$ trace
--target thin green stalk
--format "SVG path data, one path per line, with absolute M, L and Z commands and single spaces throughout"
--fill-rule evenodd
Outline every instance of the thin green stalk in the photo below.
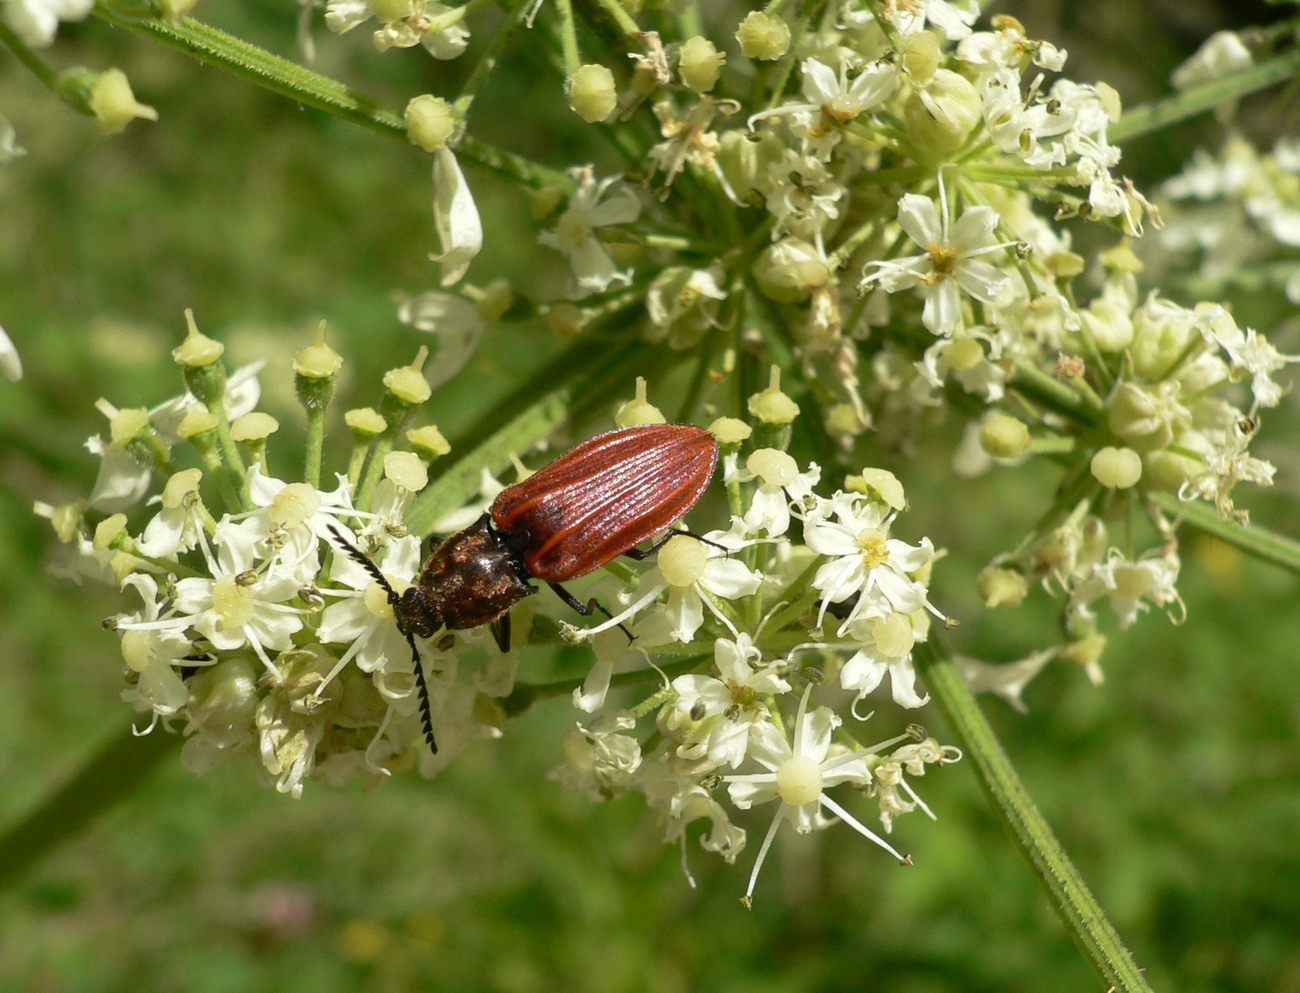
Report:
M 1144 135 L 1213 109 L 1224 103 L 1290 80 L 1300 71 L 1300 49 L 1295 49 L 1284 54 L 1230 75 L 1191 88 L 1159 101 L 1137 107 L 1125 113 L 1119 121 L 1108 128 L 1108 137 L 1111 141 L 1120 142 Z
M 325 406 L 307 408 L 307 432 L 304 471 L 304 481 L 313 488 L 319 488 L 322 469 L 324 435 L 325 431 L 326 411 Z
M 99 747 L 62 785 L 53 788 L 43 799 L 0 835 L 0 888 L 13 882 L 33 866 L 44 854 L 78 833 L 97 817 L 137 792 L 161 760 L 175 752 L 183 741 L 182 736 L 161 731 L 138 737 L 125 727 Z
M 310 106 L 407 143 L 404 116 L 373 101 L 344 84 L 268 52 L 206 24 L 186 17 L 179 25 L 160 20 L 138 20 L 126 15 L 105 2 L 95 7 L 95 13 L 112 24 L 149 37 L 296 102 Z M 549 184 L 572 185 L 563 174 L 506 151 L 465 136 L 455 149 L 462 160 L 510 180 L 536 187 Z
M 1059 918 L 1107 988 L 1118 993 L 1151 993 L 1143 975 L 1025 788 L 1013 766 L 967 687 L 934 638 L 916 647 L 917 668 L 949 726 L 963 748 L 993 808 L 1032 867 Z
M 506 20 L 497 31 L 480 57 L 455 102 L 455 107 L 462 117 L 466 115 L 484 83 L 495 69 L 500 58 L 518 26 L 523 22 L 528 5 L 527 0 L 514 0 L 514 4 Z
M 37 76 L 39 80 L 58 96 L 67 102 L 58 85 L 58 72 L 29 48 L 7 24 L 4 20 L 0 18 L 0 42 L 11 51 L 18 60 Z M 84 111 L 84 107 L 75 109 Z
M 1179 517 L 1184 524 L 1220 539 L 1248 554 L 1300 574 L 1300 541 L 1251 524 L 1244 525 L 1222 519 L 1213 507 L 1201 502 L 1183 502 L 1171 493 L 1150 494 L 1150 499 L 1165 512 Z
M 1048 404 L 1060 413 L 1080 421 L 1090 426 L 1095 424 L 1101 412 L 1076 390 L 1026 362 L 1017 359 L 1015 363 L 1013 383 L 1016 387 L 1041 402 Z
M 634 39 L 639 38 L 641 31 L 640 27 L 618 0 L 595 0 L 598 6 L 617 26 L 622 33 L 628 37 Z
M 576 23 L 572 6 L 572 0 L 555 0 L 555 7 L 560 23 L 560 36 L 562 51 L 562 59 L 566 77 L 572 77 L 582 64 L 577 42 Z

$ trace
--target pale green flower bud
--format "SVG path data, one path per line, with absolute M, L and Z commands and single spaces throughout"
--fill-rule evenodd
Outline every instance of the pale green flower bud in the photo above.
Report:
M 1090 466 L 1092 475 L 1104 486 L 1111 489 L 1126 489 L 1135 485 L 1141 477 L 1143 466 L 1141 456 L 1130 448 L 1117 448 L 1108 446 L 1101 449 L 1093 456 Z
M 789 425 L 800 412 L 799 405 L 780 390 L 780 370 L 777 365 L 771 366 L 769 386 L 764 390 L 750 397 L 747 406 L 750 414 L 758 420 L 768 425 Z
M 1018 419 L 999 411 L 991 411 L 985 415 L 980 424 L 979 437 L 980 443 L 985 452 L 996 458 L 1015 458 L 1022 454 L 1028 446 L 1030 436 L 1028 426 Z
M 413 493 L 421 491 L 428 484 L 428 469 L 414 452 L 397 451 L 386 453 L 383 461 L 385 478 L 396 486 Z
M 99 74 L 91 86 L 88 96 L 87 106 L 104 132 L 110 134 L 121 132 L 132 119 L 139 118 L 156 121 L 159 115 L 155 109 L 136 100 L 127 77 L 120 69 L 112 68 Z
M 252 444 L 265 441 L 268 437 L 279 429 L 279 422 L 271 415 L 257 411 L 253 411 L 238 418 L 231 423 L 231 435 L 234 441 Z
M 701 579 L 707 566 L 708 556 L 706 546 L 694 538 L 684 535 L 679 535 L 670 539 L 658 553 L 658 567 L 669 585 L 678 588 L 688 588 Z
M 480 317 L 489 324 L 499 320 L 510 308 L 514 302 L 514 294 L 509 282 L 503 278 L 498 278 L 479 290 L 475 306 Z
M 823 286 L 830 280 L 831 271 L 825 260 L 813 245 L 801 239 L 788 237 L 766 248 L 753 264 L 752 271 L 760 290 L 771 299 L 779 303 L 796 303 L 806 299 L 812 290 Z
M 721 446 L 738 446 L 749 438 L 752 433 L 752 428 L 747 424 L 739 419 L 728 417 L 719 417 L 708 428 L 714 434 Z
M 636 395 L 633 400 L 623 403 L 615 413 L 614 422 L 619 427 L 628 427 L 649 424 L 666 424 L 666 418 L 660 410 L 648 401 L 646 380 L 639 376 L 636 381 Z
M 742 53 L 748 58 L 769 61 L 774 61 L 782 57 L 789 48 L 791 37 L 790 28 L 780 16 L 752 10 L 744 19 L 739 26 L 735 36 L 740 45 Z
M 922 31 L 908 39 L 904 48 L 903 56 L 905 69 L 915 85 L 924 86 L 932 79 L 942 60 L 942 53 L 938 35 L 930 31 Z
M 344 416 L 345 423 L 352 430 L 355 440 L 359 443 L 365 443 L 374 437 L 384 432 L 387 428 L 387 420 L 371 407 L 354 409 L 347 411 Z
M 220 342 L 203 335 L 197 327 L 192 310 L 186 309 L 185 314 L 188 330 L 187 336 L 182 344 L 172 351 L 173 360 L 179 365 L 190 368 L 201 368 L 217 362 L 224 354 L 224 345 Z
M 589 124 L 603 121 L 611 114 L 617 104 L 617 94 L 613 73 L 606 67 L 597 63 L 580 66 L 569 78 L 567 87 L 570 108 Z
M 1191 455 L 1165 449 L 1157 449 L 1143 454 L 1143 475 L 1147 488 L 1175 493 L 1187 482 L 1205 473 L 1206 469 L 1203 461 Z M 1192 432 L 1185 432 L 1176 439 L 1179 448 L 1195 452 L 1210 448 L 1202 437 Z
M 454 110 L 444 98 L 423 94 L 409 101 L 404 114 L 408 141 L 428 152 L 435 152 L 445 147 L 455 132 L 458 123 Z
M 407 439 L 417 453 L 427 462 L 450 453 L 451 446 L 438 428 L 432 425 L 429 425 L 410 430 L 406 434 Z
M 871 495 L 894 510 L 903 510 L 906 506 L 905 492 L 901 483 L 893 473 L 885 469 L 866 467 L 860 474 L 847 476 L 845 480 L 845 488 L 850 491 Z
M 987 608 L 1014 607 L 1020 604 L 1026 597 L 1028 588 L 1024 575 L 1017 571 L 990 566 L 982 570 L 977 577 L 976 586 L 977 593 Z
M 697 93 L 708 93 L 717 82 L 722 67 L 726 61 L 725 54 L 719 52 L 711 41 L 701 36 L 694 36 L 683 43 L 680 49 L 678 70 L 683 83 Z
M 423 372 L 423 366 L 428 354 L 427 348 L 421 346 L 414 361 L 410 365 L 391 370 L 384 375 L 383 380 L 384 385 L 390 395 L 402 403 L 413 406 L 426 402 L 431 394 L 431 390 Z
M 260 671 L 249 658 L 235 656 L 226 658 L 214 665 L 200 669 L 189 681 L 191 694 L 186 713 L 201 730 L 203 736 L 219 747 L 228 747 L 241 743 L 251 737 L 254 713 L 259 699 L 256 689 Z
M 300 350 L 294 357 L 293 368 L 296 375 L 310 379 L 327 379 L 337 375 L 343 364 L 343 358 L 325 342 L 326 323 L 321 321 L 317 329 L 316 337 L 313 343 Z
M 1154 305 L 1149 302 L 1137 310 L 1133 318 L 1133 338 L 1130 349 L 1134 372 L 1148 382 L 1158 382 L 1170 372 L 1177 361 L 1182 358 L 1193 336 L 1199 334 L 1181 309 Z
M 908 101 L 905 110 L 909 138 L 918 149 L 936 158 L 940 158 L 956 150 L 963 144 L 973 128 L 982 120 L 982 102 L 973 84 L 963 76 L 950 70 L 937 69 L 925 87 L 915 90 Z
M 1134 332 L 1133 322 L 1126 311 L 1113 300 L 1102 297 L 1092 301 L 1086 310 L 1081 311 L 1079 315 L 1084 325 L 1092 336 L 1100 350 L 1104 352 L 1120 352 L 1127 348 L 1133 340 Z
M 1112 395 L 1108 413 L 1108 425 L 1114 434 L 1139 451 L 1168 447 L 1176 433 L 1190 426 L 1190 414 L 1178 401 L 1174 384 L 1165 384 L 1166 388 L 1144 387 L 1134 383 L 1122 383 Z

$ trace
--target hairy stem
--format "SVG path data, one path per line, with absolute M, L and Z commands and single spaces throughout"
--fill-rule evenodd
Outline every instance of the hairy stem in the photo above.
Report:
M 1109 990 L 1119 993 L 1150 993 L 1150 988 L 1120 938 L 1033 801 L 968 688 L 934 639 L 917 646 L 916 665 L 942 714 L 972 763 L 979 782 L 998 816 L 1033 869 L 1059 918 Z

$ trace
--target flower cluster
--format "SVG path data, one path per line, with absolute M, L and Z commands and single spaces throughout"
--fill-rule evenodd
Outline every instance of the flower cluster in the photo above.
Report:
M 414 763 L 432 775 L 473 740 L 499 737 L 509 715 L 545 688 L 515 684 L 519 651 L 502 649 L 482 630 L 448 631 L 411 641 L 394 616 L 394 597 L 414 583 L 421 567 L 420 538 L 409 530 L 407 514 L 428 483 L 427 462 L 449 450 L 434 427 L 405 428 L 430 391 L 418 360 L 387 375 L 381 409 L 348 412 L 355 443 L 349 471 L 321 484 L 319 447 L 309 446 L 305 481 L 277 479 L 268 468 L 267 442 L 278 426 L 258 405 L 257 369 L 225 375 L 220 344 L 199 333 L 191 318 L 190 335 L 175 353 L 190 389 L 152 410 L 105 409 L 111 440 L 91 439 L 102 461 L 100 478 L 89 500 L 57 507 L 38 505 L 69 549 L 67 573 L 116 583 L 135 603 L 107 623 L 119 635 L 128 683 L 122 697 L 157 726 L 186 735 L 182 764 L 198 774 L 231 759 L 250 758 L 278 790 L 298 796 L 313 777 L 337 784 L 359 776 L 373 784 Z M 723 482 L 734 514 L 727 529 L 672 537 L 642 574 L 620 569 L 594 582 L 619 611 L 605 624 L 584 628 L 560 622 L 570 640 L 595 641 L 597 660 L 573 696 L 585 719 L 565 737 L 559 780 L 596 798 L 640 790 L 664 819 L 668 839 L 685 841 L 692 820 L 710 820 L 702 844 L 732 861 L 746 842 L 729 811 L 780 801 L 750 878 L 749 897 L 778 826 L 786 820 L 803 832 L 842 820 L 901 860 L 902 856 L 830 794 L 840 784 L 874 799 L 886 833 L 897 815 L 923 805 L 907 780 L 958 756 L 917 727 L 868 746 L 849 730 L 861 704 L 888 680 L 893 701 L 907 710 L 924 705 L 911 655 L 939 613 L 927 595 L 935 550 L 927 538 L 911 544 L 893 533 L 905 496 L 893 474 L 868 468 L 830 496 L 818 495 L 819 466 L 800 467 L 779 445 L 797 411 L 773 369 L 771 386 L 750 400 L 754 425 L 723 417 L 712 428 L 723 449 Z M 322 417 L 342 360 L 324 342 L 323 331 L 295 362 L 297 388 L 310 417 Z M 623 424 L 663 421 L 642 386 L 617 419 Z M 421 682 L 426 686 L 438 751 L 426 750 L 420 715 Z M 639 701 L 615 703 L 613 681 L 647 685 Z M 180 461 L 187 450 L 198 456 L 194 467 Z

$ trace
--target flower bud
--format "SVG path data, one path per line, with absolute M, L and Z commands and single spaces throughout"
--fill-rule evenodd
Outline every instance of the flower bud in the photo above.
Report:
M 132 119 L 139 118 L 156 121 L 159 115 L 155 109 L 136 100 L 127 77 L 120 69 L 112 68 L 99 74 L 91 86 L 88 96 L 87 106 L 104 132 L 109 134 L 120 133 Z
M 924 86 L 932 79 L 942 60 L 941 46 L 937 34 L 930 31 L 921 31 L 911 36 L 906 42 L 903 53 L 904 65 L 909 76 L 915 85 Z
M 666 424 L 666 418 L 658 408 L 648 402 L 646 380 L 638 376 L 636 383 L 636 395 L 634 399 L 620 405 L 613 419 L 619 428 L 650 424 Z
M 451 105 L 444 98 L 423 94 L 410 100 L 405 109 L 404 117 L 408 141 L 428 152 L 435 152 L 445 147 L 457 128 L 458 121 Z
M 217 417 L 209 411 L 202 409 L 194 409 L 187 412 L 176 429 L 177 437 L 195 444 L 197 439 L 214 431 L 219 423 Z
M 409 430 L 406 434 L 407 439 L 417 454 L 427 462 L 450 453 L 451 447 L 439 429 L 432 425 Z
M 937 69 L 925 87 L 915 90 L 908 101 L 905 110 L 909 138 L 918 149 L 938 159 L 958 149 L 982 118 L 982 102 L 973 84 L 963 76 L 950 70 Z
M 228 747 L 241 742 L 250 736 L 254 711 L 259 700 L 256 690 L 259 672 L 250 659 L 233 655 L 213 665 L 200 669 L 189 681 L 191 694 L 187 712 L 190 718 L 201 730 L 204 737 L 213 738 L 219 747 Z
M 186 309 L 185 314 L 188 330 L 187 336 L 181 345 L 172 351 L 173 360 L 179 365 L 189 368 L 199 368 L 208 366 L 219 361 L 224 352 L 224 345 L 220 342 L 203 335 L 198 329 L 191 309 Z
M 387 428 L 387 422 L 385 418 L 372 408 L 359 408 L 346 411 L 344 418 L 346 424 L 351 430 L 357 443 L 366 443 L 374 437 L 384 432 Z
M 979 437 L 981 447 L 993 458 L 1014 458 L 1024 453 L 1029 441 L 1029 429 L 1022 421 L 999 411 L 991 411 L 985 415 L 980 424 Z
M 706 545 L 696 539 L 685 535 L 679 535 L 670 539 L 658 553 L 658 566 L 666 582 L 671 586 L 678 588 L 687 588 L 700 580 L 704 574 L 708 560 Z
M 892 612 L 885 617 L 871 621 L 871 633 L 877 649 L 885 658 L 901 659 L 911 652 L 915 644 L 915 633 L 907 615 L 896 612 Z
M 906 506 L 906 499 L 902 484 L 892 472 L 884 469 L 867 467 L 858 475 L 846 477 L 845 488 L 851 491 L 867 494 L 880 501 L 892 509 L 902 511 Z
M 793 482 L 799 475 L 798 465 L 794 458 L 781 450 L 770 448 L 760 448 L 751 453 L 746 460 L 746 467 L 766 485 L 784 487 Z
M 263 412 L 253 411 L 238 418 L 231 423 L 231 437 L 238 442 L 252 443 L 263 442 L 272 434 L 278 430 L 279 424 L 276 418 Z
M 1190 426 L 1190 413 L 1178 401 L 1176 384 L 1169 383 L 1151 387 L 1144 387 L 1129 381 L 1120 385 L 1109 399 L 1108 425 L 1113 433 L 1140 452 L 1169 446 L 1176 433 Z
M 1141 456 L 1130 448 L 1117 448 L 1108 446 L 1101 449 L 1093 456 L 1090 467 L 1092 475 L 1104 486 L 1111 489 L 1126 489 L 1136 484 L 1141 477 L 1143 466 Z
M 412 493 L 421 491 L 428 484 L 428 470 L 414 452 L 396 451 L 385 454 L 383 462 L 385 478 L 395 485 Z
M 791 41 L 791 31 L 785 21 L 777 14 L 769 14 L 756 10 L 749 13 L 740 24 L 735 34 L 744 55 L 748 58 L 769 61 L 774 61 L 782 57 L 788 49 Z
M 982 570 L 977 577 L 976 587 L 977 593 L 987 608 L 1014 607 L 1020 604 L 1027 595 L 1028 589 L 1024 575 L 1017 571 L 990 566 Z
M 719 417 L 710 425 L 708 430 L 714 434 L 721 446 L 738 446 L 750 437 L 753 429 L 747 424 L 739 419 L 728 417 Z
M 479 290 L 477 297 L 474 301 L 477 312 L 484 322 L 490 324 L 501 319 L 514 303 L 514 294 L 508 279 L 498 278 Z M 466 293 L 470 288 L 465 287 Z
M 1192 321 L 1183 309 L 1158 300 L 1149 300 L 1133 315 L 1133 338 L 1129 348 L 1134 370 L 1139 377 L 1151 383 L 1161 381 L 1184 355 L 1194 335 L 1198 335 Z
M 1168 492 L 1177 492 L 1185 483 L 1206 473 L 1206 467 L 1202 461 L 1189 455 L 1166 449 L 1157 449 L 1143 454 L 1143 475 L 1147 488 Z M 1178 447 L 1197 451 L 1197 447 L 1189 444 L 1189 433 L 1186 432 L 1177 439 Z
M 788 237 L 766 248 L 753 263 L 752 272 L 762 294 L 779 303 L 796 303 L 805 300 L 812 290 L 824 286 L 831 279 L 831 271 L 821 253 L 811 244 L 801 239 Z
M 679 55 L 679 74 L 684 84 L 697 93 L 706 93 L 716 84 L 721 68 L 726 62 L 725 54 L 719 52 L 711 41 L 701 36 L 695 36 L 682 43 Z
M 293 370 L 297 376 L 312 379 L 328 379 L 336 375 L 342 367 L 343 358 L 325 342 L 326 323 L 321 321 L 317 329 L 315 340 L 296 354 L 293 361 Z
M 780 390 L 780 368 L 774 364 L 771 368 L 768 388 L 750 397 L 747 404 L 749 413 L 764 424 L 783 425 L 790 424 L 800 412 L 798 405 Z
M 390 395 L 403 404 L 414 406 L 423 403 L 429 399 L 431 391 L 423 371 L 423 365 L 428 353 L 427 348 L 421 346 L 416 357 L 410 365 L 391 370 L 384 375 L 383 380 L 384 385 Z
M 1101 351 L 1115 353 L 1120 352 L 1129 347 L 1134 335 L 1133 323 L 1125 309 L 1114 300 L 1101 297 L 1092 301 L 1086 309 L 1079 312 L 1080 319 L 1091 335 Z
M 597 63 L 580 66 L 568 79 L 568 94 L 570 108 L 589 124 L 603 121 L 611 114 L 617 104 L 617 95 L 613 73 L 606 67 Z

